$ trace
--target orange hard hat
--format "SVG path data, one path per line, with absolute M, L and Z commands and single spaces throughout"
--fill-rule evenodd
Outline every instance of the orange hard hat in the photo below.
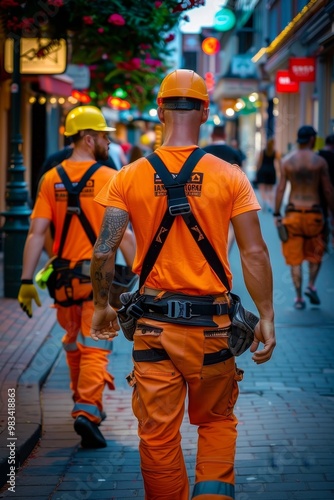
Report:
M 184 69 L 180 69 L 174 71 L 165 77 L 161 84 L 157 98 L 157 102 L 160 107 L 164 99 L 173 98 L 189 98 L 204 101 L 206 109 L 209 105 L 209 98 L 207 88 L 204 79 L 192 70 Z

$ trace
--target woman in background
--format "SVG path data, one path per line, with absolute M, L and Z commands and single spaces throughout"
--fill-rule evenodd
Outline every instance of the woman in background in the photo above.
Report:
M 277 174 L 280 170 L 280 155 L 275 150 L 274 138 L 268 138 L 266 147 L 260 154 L 257 165 L 257 174 L 256 181 L 260 194 L 262 202 L 262 210 L 272 212 L 274 206 L 275 188 L 274 190 L 277 178 Z

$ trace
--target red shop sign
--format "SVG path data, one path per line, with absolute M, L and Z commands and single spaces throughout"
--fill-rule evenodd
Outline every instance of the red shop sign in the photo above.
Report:
M 290 76 L 293 81 L 304 82 L 311 82 L 315 81 L 315 68 L 316 62 L 315 58 L 307 58 L 289 58 L 289 68 Z
M 289 70 L 279 70 L 276 74 L 276 92 L 280 93 L 281 92 L 287 92 L 291 93 L 300 91 L 299 90 L 299 83 L 295 81 L 291 80 Z

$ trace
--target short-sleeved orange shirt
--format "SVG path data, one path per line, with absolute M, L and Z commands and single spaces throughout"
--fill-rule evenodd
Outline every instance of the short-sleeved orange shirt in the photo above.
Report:
M 41 181 L 38 196 L 32 213 L 31 218 L 46 218 L 53 222 L 55 229 L 55 236 L 53 248 L 53 252 L 57 254 L 59 248 L 62 230 L 65 218 L 67 206 L 67 193 L 55 167 L 44 174 Z M 89 221 L 96 235 L 98 235 L 100 230 L 104 213 L 104 208 L 95 202 L 94 198 L 101 189 L 118 172 L 108 167 L 102 165 L 92 176 L 87 182 L 80 195 L 80 202 L 82 209 Z M 92 246 L 77 216 L 73 215 L 66 238 L 64 249 L 61 257 L 72 261 L 87 260 L 91 259 L 92 253 Z M 83 175 L 95 161 L 75 162 L 70 160 L 66 160 L 61 163 L 72 183 L 79 182 Z
M 191 175 L 191 179 L 186 186 L 186 192 L 193 213 L 224 266 L 230 285 L 232 278 L 228 258 L 227 238 L 230 219 L 244 212 L 261 209 L 250 183 L 246 176 L 238 166 L 234 166 L 208 153 L 197 164 Z M 135 273 L 140 274 L 144 258 L 167 208 L 167 198 L 165 189 L 155 171 L 144 157 L 118 171 L 117 176 L 96 196 L 95 200 L 105 206 L 112 206 L 127 211 L 135 233 L 137 248 L 133 269 Z M 193 238 L 182 217 L 177 216 L 159 256 L 146 282 L 146 286 L 151 288 L 176 291 L 193 295 L 218 294 L 226 289 L 209 265 Z M 162 146 L 155 151 L 173 174 L 177 174 L 194 147 L 166 147 Z

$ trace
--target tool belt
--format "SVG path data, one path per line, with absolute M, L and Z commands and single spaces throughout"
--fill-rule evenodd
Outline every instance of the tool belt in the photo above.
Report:
M 231 322 L 231 329 L 228 341 L 229 349 L 233 356 L 238 356 L 250 347 L 254 339 L 254 330 L 259 318 L 242 306 L 240 299 L 236 294 L 230 293 L 230 303 L 218 303 L 214 304 L 215 296 L 191 296 L 180 294 L 166 293 L 157 301 L 155 296 L 142 294 L 138 290 L 133 293 L 124 293 L 119 297 L 123 305 L 118 311 L 119 322 L 125 337 L 132 342 L 137 325 L 137 321 L 141 318 L 147 318 L 158 321 L 190 326 L 214 327 L 219 326 L 213 320 L 213 315 L 229 315 Z
M 59 258 L 55 258 L 52 262 L 53 271 L 50 275 L 46 283 L 50 296 L 54 299 L 55 303 L 65 307 L 69 307 L 76 304 L 80 304 L 83 302 L 92 300 L 93 295 L 92 291 L 86 298 L 75 300 L 73 297 L 73 285 L 72 283 L 73 279 L 77 279 L 80 283 L 85 284 L 90 283 L 90 261 L 86 260 L 78 261 L 74 266 L 70 268 L 70 260 Z M 64 288 L 66 296 L 66 300 L 58 300 L 56 297 L 56 291 L 61 289 L 63 286 Z
M 213 316 L 227 315 L 229 312 L 229 307 L 227 303 L 220 303 L 214 304 L 214 297 L 210 296 L 190 296 L 181 294 L 167 293 L 158 301 L 150 295 L 143 295 L 144 300 L 140 303 L 143 311 L 143 317 L 148 317 L 157 321 L 176 322 L 179 324 L 184 324 L 190 326 L 218 326 L 212 319 Z

